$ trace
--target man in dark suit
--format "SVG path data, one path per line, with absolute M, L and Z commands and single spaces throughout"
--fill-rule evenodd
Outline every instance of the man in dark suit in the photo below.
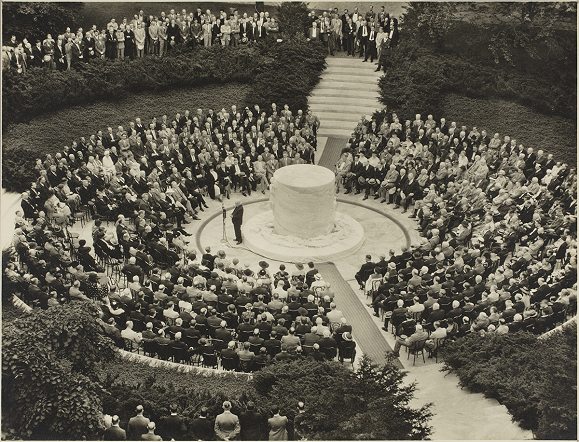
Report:
M 127 429 L 128 437 L 129 440 L 141 440 L 141 435 L 145 434 L 149 431 L 147 427 L 150 422 L 148 418 L 144 417 L 143 414 L 144 410 L 142 405 L 138 405 L 136 408 L 136 416 L 130 418 Z
M 359 57 L 366 56 L 367 52 L 367 46 L 368 38 L 370 31 L 364 19 L 361 24 L 358 28 L 356 32 L 356 37 L 359 44 Z
M 360 269 L 355 275 L 355 277 L 361 288 L 363 288 L 367 279 L 372 273 L 375 266 L 375 262 L 373 264 L 371 255 L 365 255 L 366 262 L 362 265 Z
M 233 210 L 231 217 L 234 228 L 235 234 L 235 239 L 238 245 L 242 243 L 242 238 L 241 227 L 243 220 L 243 215 L 244 209 L 241 202 L 237 201 Z
M 107 428 L 104 433 L 103 439 L 106 441 L 122 441 L 127 439 L 125 430 L 121 429 L 119 425 L 119 420 L 120 422 L 119 416 L 115 415 L 112 418 L 112 422 L 111 427 Z
M 162 417 L 160 421 L 159 428 L 159 432 L 164 440 L 182 440 L 186 439 L 186 430 L 187 430 L 185 422 L 183 418 L 177 414 L 177 404 L 170 404 L 170 415 Z
M 214 425 L 212 421 L 207 417 L 208 411 L 206 407 L 202 407 L 200 411 L 199 416 L 194 419 L 189 426 L 189 440 L 202 440 L 209 441 L 215 439 L 214 432 Z
M 255 411 L 255 404 L 251 401 L 247 403 L 247 411 L 240 414 L 240 422 L 241 430 L 240 434 L 241 440 L 263 440 L 265 433 L 265 421 L 262 415 Z

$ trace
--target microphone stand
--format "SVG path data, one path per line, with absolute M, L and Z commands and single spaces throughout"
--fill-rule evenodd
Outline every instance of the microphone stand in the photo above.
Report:
M 222 236 L 221 243 L 228 243 L 228 241 L 226 231 L 226 224 L 225 226 L 227 212 L 226 211 L 223 200 L 222 202 L 221 200 L 222 210 Z

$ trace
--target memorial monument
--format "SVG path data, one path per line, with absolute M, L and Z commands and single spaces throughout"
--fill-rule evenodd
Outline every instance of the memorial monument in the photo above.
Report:
M 334 227 L 336 202 L 335 189 L 335 176 L 329 169 L 319 166 L 302 164 L 284 167 L 276 171 L 273 176 L 270 188 L 270 202 L 274 219 L 274 232 L 279 235 L 288 236 L 294 236 L 300 238 L 313 238 L 330 233 Z
M 333 172 L 324 167 L 308 164 L 285 166 L 274 173 L 270 187 L 269 209 L 250 218 L 243 228 L 243 234 L 247 247 L 254 252 L 269 258 L 287 261 L 326 260 L 352 253 L 364 243 L 364 230 L 360 223 L 347 214 L 336 211 L 337 205 L 335 190 L 335 177 Z

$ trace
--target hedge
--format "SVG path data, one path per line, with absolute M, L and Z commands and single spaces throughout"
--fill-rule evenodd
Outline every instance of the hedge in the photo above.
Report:
M 532 108 L 542 113 L 569 117 L 575 113 L 577 96 L 575 87 L 565 91 L 557 84 L 546 78 L 541 78 L 523 74 L 513 69 L 508 69 L 487 64 L 480 64 L 455 55 L 438 53 L 417 45 L 411 40 L 403 40 L 400 45 L 391 51 L 386 58 L 385 71 L 388 73 L 379 80 L 380 96 L 382 103 L 396 109 L 403 115 L 412 115 L 416 109 L 429 109 L 429 112 L 439 112 L 440 99 L 446 93 L 455 93 L 477 98 L 496 98 L 509 99 Z
M 460 381 L 460 385 L 474 392 L 482 392 L 488 397 L 494 398 L 507 407 L 513 418 L 524 428 L 532 430 L 537 439 L 577 439 L 577 328 L 575 323 L 543 339 L 529 333 L 519 333 L 503 335 L 489 334 L 482 336 L 473 333 L 454 342 L 447 343 L 441 352 L 444 359 L 444 370 L 456 373 Z

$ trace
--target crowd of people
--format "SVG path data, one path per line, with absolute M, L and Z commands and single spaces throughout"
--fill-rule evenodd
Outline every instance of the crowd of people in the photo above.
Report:
M 373 260 L 369 255 L 356 275 L 357 281 L 371 296 L 375 315 L 384 317 L 385 331 L 391 324 L 397 339 L 396 356 L 401 346 L 415 346 L 417 341 L 433 345 L 434 338 L 459 337 L 471 332 L 501 334 L 523 330 L 541 334 L 576 313 L 577 280 L 576 205 L 577 179 L 576 170 L 543 151 L 524 146 L 508 136 L 490 135 L 484 130 L 462 126 L 417 114 L 414 119 L 401 122 L 396 114 L 387 114 L 384 119 L 360 122 L 336 166 L 336 189 L 377 200 L 415 218 L 424 243 Z
M 222 9 L 218 12 L 198 8 L 194 11 L 171 9 L 168 13 L 162 12 L 158 16 L 146 15 L 142 9 L 131 18 L 125 17 L 118 21 L 113 17 L 102 30 L 93 24 L 90 29 L 79 28 L 74 32 L 69 26 L 64 30 L 55 30 L 44 38 L 31 41 L 25 36 L 20 42 L 14 34 L 4 45 L 2 53 L 4 68 L 22 72 L 31 67 L 42 67 L 49 69 L 69 70 L 79 64 L 96 58 L 117 59 L 132 59 L 147 56 L 163 56 L 169 51 L 182 45 L 207 47 L 214 45 L 227 46 L 250 45 L 260 40 L 275 36 L 280 31 L 278 22 L 267 11 L 255 12 L 253 14 L 241 13 L 235 9 L 228 13 Z
M 169 408 L 169 414 L 160 418 L 158 428 L 156 423 L 145 416 L 146 411 L 142 405 L 137 405 L 134 416 L 130 418 L 126 424 L 126 430 L 122 428 L 119 416 L 115 415 L 111 416 L 106 415 L 104 421 L 105 427 L 103 435 L 103 440 L 255 440 L 302 440 L 305 433 L 303 423 L 305 415 L 305 403 L 297 399 L 296 404 L 295 417 L 291 420 L 286 416 L 282 414 L 279 408 L 274 406 L 268 416 L 259 413 L 256 406 L 251 400 L 238 415 L 234 413 L 231 401 L 224 401 L 222 405 L 223 412 L 213 417 L 209 415 L 208 407 L 202 407 L 195 417 L 191 419 L 178 413 L 178 404 L 172 404 Z
M 389 49 L 397 46 L 399 40 L 398 19 L 390 16 L 383 5 L 378 13 L 374 11 L 373 5 L 369 5 L 369 10 L 365 13 L 361 13 L 356 6 L 352 12 L 345 8 L 341 15 L 337 7 L 329 11 L 324 11 L 318 16 L 313 10 L 310 14 L 311 25 L 308 31 L 308 39 L 322 41 L 327 48 L 330 55 L 342 51 L 350 56 L 359 57 L 364 57 L 364 62 L 376 60 L 379 65 L 376 71 L 380 70 L 382 63 L 380 63 L 381 57 L 386 57 Z
M 17 212 L 13 245 L 18 259 L 9 263 L 4 274 L 25 302 L 45 308 L 64 302 L 89 299 L 102 305 L 102 328 L 120 347 L 179 362 L 197 362 L 207 366 L 249 371 L 275 360 L 307 356 L 317 359 L 353 357 L 355 350 L 351 327 L 333 302 L 333 294 L 311 262 L 306 269 L 300 263 L 290 275 L 283 266 L 271 273 L 266 262 L 253 270 L 226 256 L 224 252 L 196 251 L 187 239 L 191 234 L 182 228 L 207 207 L 206 198 L 222 200 L 237 191 L 246 196 L 255 190 L 265 191 L 273 173 L 280 167 L 312 161 L 317 120 L 312 114 L 293 113 L 286 107 L 279 111 L 274 103 L 268 114 L 257 107 L 238 112 L 235 106 L 228 110 L 177 114 L 174 119 L 155 118 L 145 127 L 139 118 L 114 132 L 112 128 L 72 143 L 57 154 L 38 160 L 35 168 L 38 178 L 22 196 L 22 209 Z M 93 217 L 92 244 L 69 230 L 71 223 Z

